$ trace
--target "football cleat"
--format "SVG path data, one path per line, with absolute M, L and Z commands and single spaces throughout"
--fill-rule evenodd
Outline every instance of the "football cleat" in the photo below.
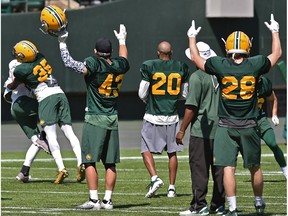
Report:
M 67 28 L 67 19 L 65 14 L 65 10 L 63 10 L 57 6 L 53 5 L 49 5 L 51 6 L 47 6 L 41 11 L 40 20 L 42 24 L 40 30 L 45 34 L 49 34 L 53 36 L 58 36 L 61 31 Z
M 85 178 L 85 167 L 82 163 L 81 165 L 77 167 L 77 175 L 76 176 L 77 182 L 81 183 Z
M 150 189 L 149 190 L 147 194 L 144 196 L 147 198 L 152 198 L 155 194 L 155 192 L 165 184 L 163 182 L 158 176 L 155 181 L 151 181 L 151 183 L 146 187 Z
M 13 47 L 12 54 L 17 60 L 19 62 L 33 62 L 36 58 L 38 51 L 37 47 L 31 42 L 27 40 L 23 40 L 19 42 Z
M 169 188 L 167 191 L 167 197 L 168 197 L 172 198 L 177 196 L 175 188 Z
M 222 39 L 225 43 L 226 53 L 229 54 L 237 53 L 238 54 L 245 54 L 249 55 L 250 54 L 250 50 L 252 46 L 252 40 L 250 40 L 248 36 L 243 32 L 239 31 L 235 31 L 229 35 L 226 41 L 223 39 Z
M 113 209 L 113 205 L 112 200 L 102 200 L 101 204 L 101 208 L 104 209 L 109 210 Z
M 50 149 L 49 144 L 46 138 L 46 133 L 44 131 L 40 131 L 42 132 L 38 135 L 38 138 L 34 144 L 38 147 L 45 151 L 46 153 L 51 155 L 52 154 Z
M 76 205 L 76 210 L 100 210 L 101 208 L 101 201 L 99 200 L 95 200 L 95 201 L 90 199 L 89 200 L 84 203 L 84 204 L 77 206 Z
M 69 174 L 67 170 L 64 168 L 63 170 L 59 171 L 59 172 L 56 179 L 55 178 L 54 184 L 61 184 L 65 178 L 67 178 Z
M 29 181 L 31 177 L 29 175 L 27 176 L 23 176 L 25 175 L 21 172 L 16 176 L 16 180 L 21 181 L 24 183 L 30 182 Z

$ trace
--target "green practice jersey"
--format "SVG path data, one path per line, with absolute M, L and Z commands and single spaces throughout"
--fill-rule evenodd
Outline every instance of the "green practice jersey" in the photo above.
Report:
M 193 119 L 191 124 L 190 135 L 192 136 L 210 139 L 213 139 L 214 137 L 218 122 L 218 116 L 217 116 L 219 96 L 219 88 L 217 88 L 218 82 L 214 80 L 215 76 L 210 75 L 200 70 L 196 70 L 190 77 L 189 82 L 189 89 L 185 105 L 196 106 L 198 111 L 197 114 Z
M 271 64 L 268 58 L 262 55 L 259 55 L 254 57 L 248 58 L 244 58 L 243 62 L 239 64 L 236 64 L 233 59 L 216 56 L 208 59 L 205 64 L 205 71 L 210 74 L 216 75 L 220 86 L 221 94 L 219 103 L 218 116 L 229 119 L 235 119 L 239 120 L 256 118 L 258 115 L 257 92 L 256 93 L 259 77 L 260 75 L 268 72 L 271 66 Z
M 267 77 L 261 76 L 260 81 L 259 79 L 258 90 L 258 100 L 259 116 L 266 116 L 264 108 L 266 104 L 266 97 L 269 97 L 272 93 L 272 83 Z
M 140 69 L 142 80 L 146 81 L 150 83 L 149 89 L 149 93 L 146 108 L 146 113 L 154 115 L 159 115 L 170 116 L 178 114 L 177 110 L 177 106 L 178 100 L 180 96 L 181 90 L 181 84 L 188 81 L 189 75 L 189 71 L 188 66 L 184 63 L 180 61 L 174 60 L 167 60 L 155 59 L 151 60 L 145 61 L 142 65 Z
M 111 65 L 103 58 L 99 58 L 92 56 L 84 60 L 85 65 L 88 70 L 88 72 L 85 77 L 85 79 L 87 90 L 87 100 L 88 114 L 113 115 L 117 114 L 117 103 L 118 93 L 120 88 L 122 84 L 123 75 L 129 70 L 129 65 L 128 60 L 123 57 L 117 57 L 111 59 L 112 63 Z
M 41 53 L 38 53 L 34 62 L 26 62 L 19 65 L 15 68 L 14 72 L 15 80 L 22 82 L 28 87 L 35 90 L 39 83 L 43 82 L 47 82 L 47 80 L 52 73 L 52 69 L 45 58 Z

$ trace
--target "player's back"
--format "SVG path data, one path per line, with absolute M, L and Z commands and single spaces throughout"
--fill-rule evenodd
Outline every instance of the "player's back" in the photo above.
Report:
M 146 109 L 146 113 L 154 115 L 168 115 L 168 116 L 177 114 L 177 106 L 181 91 L 181 85 L 188 76 L 187 68 L 185 64 L 180 61 L 174 60 L 164 60 L 156 59 L 144 62 L 141 68 L 142 72 L 146 74 L 147 79 L 149 79 L 150 85 L 149 94 Z
M 249 119 L 257 117 L 258 113 L 257 100 L 257 95 L 256 88 L 257 90 L 258 80 L 260 75 L 268 72 L 271 66 L 269 60 L 263 56 L 259 55 L 254 57 L 248 58 L 244 58 L 243 62 L 239 64 L 235 63 L 233 59 L 226 58 L 220 57 L 215 57 L 211 58 L 206 61 L 205 68 L 206 72 L 216 75 L 218 79 L 221 91 L 221 94 L 219 106 L 219 117 L 229 118 L 236 119 Z
M 122 82 L 124 74 L 129 70 L 129 64 L 127 60 L 122 57 L 118 57 L 111 59 L 112 63 L 113 64 L 109 64 L 104 58 L 88 57 L 85 61 L 86 67 L 88 68 L 88 72 L 85 78 L 86 85 L 87 89 L 87 104 L 89 113 L 94 114 L 104 114 L 106 115 L 117 114 L 117 100 Z

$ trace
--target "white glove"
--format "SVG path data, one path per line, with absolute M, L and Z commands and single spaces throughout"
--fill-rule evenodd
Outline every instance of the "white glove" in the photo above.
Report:
M 198 27 L 196 30 L 195 26 L 195 22 L 193 19 L 192 22 L 191 26 L 188 31 L 187 34 L 188 37 L 196 37 L 200 31 L 201 29 L 201 27 Z
M 269 26 L 268 22 L 264 22 L 268 29 L 272 32 L 279 32 L 279 26 L 278 21 L 277 23 L 274 19 L 274 15 L 272 14 L 271 13 L 271 17 L 270 21 L 271 23 Z
M 63 31 L 59 32 L 58 39 L 59 43 L 65 43 L 65 42 L 68 37 L 68 32 L 65 28 L 65 30 L 61 30 Z
M 279 125 L 279 120 L 277 116 L 278 115 L 274 115 L 272 118 L 272 121 L 274 125 L 275 126 Z
M 126 41 L 127 32 L 126 30 L 126 26 L 125 28 L 124 24 L 120 24 L 120 29 L 118 34 L 116 30 L 114 30 L 114 33 L 119 42 L 120 45 L 125 45 Z

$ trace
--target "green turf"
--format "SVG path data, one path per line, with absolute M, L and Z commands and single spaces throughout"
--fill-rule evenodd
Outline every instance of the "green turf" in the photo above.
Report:
M 158 175 L 163 179 L 165 186 L 160 189 L 155 198 L 148 199 L 144 197 L 147 191 L 146 187 L 149 183 L 150 179 L 147 171 L 139 154 L 139 150 L 125 150 L 121 151 L 122 162 L 117 166 L 118 172 L 118 177 L 113 197 L 114 209 L 110 211 L 104 210 L 96 211 L 76 211 L 74 207 L 85 202 L 88 198 L 88 192 L 86 182 L 80 184 L 76 182 L 76 160 L 65 160 L 64 162 L 70 174 L 69 178 L 65 179 L 64 183 L 60 185 L 55 185 L 52 183 L 57 174 L 56 170 L 56 166 L 53 160 L 40 161 L 36 160 L 33 164 L 30 173 L 32 177 L 32 182 L 24 184 L 16 181 L 15 177 L 20 170 L 25 153 L 1 153 L 2 160 L 1 179 L 2 186 L 1 191 L 1 215 L 67 215 L 71 216 L 86 215 L 113 215 L 118 216 L 122 215 L 129 216 L 135 215 L 140 216 L 161 215 L 177 215 L 188 208 L 191 200 L 191 184 L 187 150 L 179 155 L 187 157 L 179 158 L 179 166 L 176 184 L 176 188 L 178 196 L 175 198 L 167 198 L 166 193 L 168 182 L 167 157 L 163 154 L 164 157 L 155 159 Z M 264 199 L 267 205 L 266 210 L 266 215 L 286 215 L 287 200 L 286 195 L 286 181 L 281 171 L 267 146 L 263 145 L 262 150 L 262 165 L 264 176 Z M 237 170 L 237 206 L 240 211 L 239 215 L 253 215 L 255 211 L 253 205 L 254 200 L 248 171 L 242 168 L 242 159 L 239 158 Z M 102 199 L 104 195 L 104 170 L 102 164 L 97 164 L 100 178 L 99 185 L 100 198 Z M 72 158 L 74 157 L 72 152 L 63 152 L 63 159 Z M 43 152 L 38 155 L 37 159 L 49 159 L 51 157 Z M 211 179 L 209 185 L 209 191 L 207 197 L 208 205 L 211 198 Z M 286 145 L 280 145 L 280 146 L 286 154 Z

